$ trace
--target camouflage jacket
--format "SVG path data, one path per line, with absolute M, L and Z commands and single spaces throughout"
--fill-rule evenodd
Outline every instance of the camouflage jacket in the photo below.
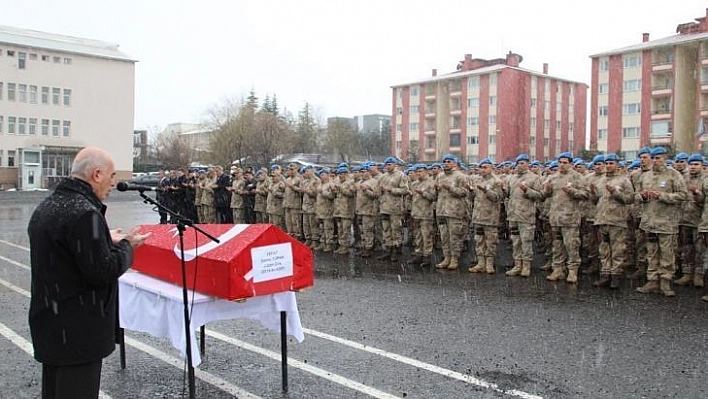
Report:
M 302 178 L 301 186 L 302 192 L 302 209 L 303 213 L 313 214 L 316 213 L 315 207 L 317 194 L 317 189 L 320 184 L 319 178 L 313 175 L 309 178 Z
M 356 192 L 356 187 L 355 183 L 352 179 L 348 178 L 346 180 L 337 182 L 336 195 L 334 201 L 334 210 L 333 217 L 340 218 L 352 219 L 355 214 Z
M 687 199 L 684 203 L 682 215 L 679 225 L 684 226 L 697 227 L 700 223 L 703 211 L 704 203 L 704 194 L 702 189 L 703 181 L 703 173 L 700 172 L 695 175 L 688 173 L 684 176 L 685 182 L 687 186 Z
M 281 177 L 281 181 L 277 182 L 271 182 L 268 187 L 268 194 L 266 207 L 266 211 L 268 214 L 283 215 L 283 201 L 286 189 Z
M 466 198 L 469 191 L 468 189 L 469 181 L 466 175 L 456 170 L 443 172 L 437 175 L 435 183 L 437 195 L 436 212 L 436 217 L 449 217 L 463 219 L 467 219 L 467 207 Z
M 316 215 L 318 219 L 329 219 L 333 218 L 334 209 L 335 187 L 335 183 L 331 180 L 320 184 L 318 188 L 318 193 L 316 201 Z
M 257 182 L 256 187 L 256 193 L 254 207 L 254 211 L 259 212 L 266 212 L 269 180 L 265 178 L 265 180 Z
M 379 181 L 379 192 L 380 190 L 379 205 L 381 214 L 400 215 L 403 213 L 403 196 L 408 192 L 408 184 L 407 179 L 401 171 L 394 170 L 394 171 L 383 174 Z
M 302 178 L 298 175 L 285 178 L 285 188 L 283 204 L 283 208 L 290 209 L 302 209 L 302 195 L 300 191 L 302 184 Z
M 687 188 L 683 176 L 678 171 L 663 166 L 653 168 L 651 171 L 642 174 L 635 191 L 635 197 L 637 201 L 642 203 L 642 218 L 639 228 L 647 232 L 665 234 L 676 234 L 678 230 L 678 225 L 683 208 L 683 203 L 688 197 Z M 644 198 L 641 193 L 646 190 L 659 191 L 659 199 Z
M 414 219 L 429 220 L 433 219 L 434 215 L 434 208 L 436 196 L 434 181 L 430 177 L 426 177 L 421 180 L 417 179 L 412 182 L 410 187 L 411 193 L 411 215 Z
M 630 180 L 625 176 L 615 173 L 605 173 L 602 177 L 592 183 L 594 188 L 590 188 L 590 199 L 596 206 L 596 212 L 594 220 L 594 225 L 608 225 L 626 228 L 630 207 L 634 202 L 634 191 Z M 610 193 L 606 186 L 614 187 L 614 192 Z
M 501 205 L 503 197 L 502 181 L 494 175 L 490 174 L 485 176 L 475 176 L 470 182 L 470 191 L 474 193 L 474 205 L 471 220 L 475 225 L 495 226 L 499 226 Z
M 378 181 L 372 177 L 359 182 L 356 187 L 356 198 L 355 213 L 358 215 L 365 215 L 372 216 L 376 215 L 377 208 L 376 205 L 379 194 L 377 189 Z
M 521 173 L 517 173 L 509 177 L 507 186 L 508 200 L 506 211 L 508 221 L 530 224 L 534 224 L 536 217 L 536 201 L 543 198 L 541 183 L 539 176 L 527 170 Z M 525 185 L 526 191 L 522 190 Z
M 232 184 L 232 193 L 230 207 L 233 208 L 243 208 L 243 199 L 241 195 L 240 196 L 240 191 L 244 190 L 244 178 L 236 178 L 238 179 L 233 179 Z
M 550 176 L 544 190 L 546 201 L 550 201 L 549 216 L 549 222 L 551 226 L 558 227 L 576 227 L 580 226 L 582 216 L 580 209 L 580 202 L 589 198 L 589 194 L 587 191 L 584 177 L 580 174 L 572 169 L 566 172 L 559 170 L 557 173 Z M 550 187 L 551 191 L 545 191 L 546 187 Z

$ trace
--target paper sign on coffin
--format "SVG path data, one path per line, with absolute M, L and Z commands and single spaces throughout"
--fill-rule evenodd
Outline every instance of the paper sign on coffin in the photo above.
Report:
M 305 288 L 314 285 L 313 258 L 311 250 L 276 227 L 269 224 L 238 225 L 220 224 L 207 224 L 198 226 L 219 239 L 221 243 L 216 243 L 189 227 L 184 233 L 187 286 L 195 291 L 229 300 L 233 300 Z M 175 225 L 143 225 L 140 231 L 153 233 L 144 244 L 135 250 L 133 269 L 163 280 L 182 286 L 181 258 L 178 232 Z

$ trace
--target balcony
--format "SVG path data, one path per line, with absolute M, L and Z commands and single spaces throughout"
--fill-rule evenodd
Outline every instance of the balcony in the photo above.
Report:
M 436 134 L 436 130 L 433 128 L 428 128 L 427 126 L 425 132 L 424 130 L 424 135 L 429 136 L 434 136 Z
M 425 97 L 424 97 L 426 101 L 430 100 L 434 100 L 433 101 L 436 99 L 436 95 L 435 91 L 431 92 L 428 92 L 426 89 L 426 92 Z
M 669 71 L 673 70 L 673 64 L 671 63 L 655 63 L 653 64 L 652 65 L 652 71 L 655 72 L 665 71 Z
M 426 148 L 425 150 L 424 148 L 424 153 L 427 154 L 435 154 L 436 150 L 435 148 Z
M 434 119 L 436 117 L 436 113 L 434 112 L 430 112 L 426 110 L 425 117 L 427 119 Z
M 457 107 L 455 108 L 451 108 L 450 111 L 450 115 L 454 116 L 461 115 L 462 111 L 461 108 Z
M 656 97 L 669 96 L 671 95 L 673 90 L 673 86 L 670 84 L 661 84 L 663 85 L 652 86 L 651 92 L 652 96 Z

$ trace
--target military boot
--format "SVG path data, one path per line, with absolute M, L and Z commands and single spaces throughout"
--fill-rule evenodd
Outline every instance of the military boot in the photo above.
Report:
M 316 251 L 324 251 L 326 247 L 326 245 L 322 242 L 321 242 L 313 249 Z
M 340 246 L 337 251 L 334 252 L 337 254 L 344 255 L 349 254 L 349 248 L 345 246 Z
M 310 240 L 306 240 L 304 244 L 308 247 L 313 248 L 313 242 Z
M 638 264 L 637 267 L 636 271 L 629 276 L 629 279 L 636 280 L 642 278 L 646 276 L 646 265 L 640 264 Z
M 703 301 L 708 302 L 708 295 L 704 296 L 700 299 Z
M 613 289 L 619 289 L 621 285 L 621 281 L 622 275 L 618 274 L 614 275 L 611 275 L 611 279 L 610 288 Z
M 646 294 L 651 293 L 658 293 L 659 291 L 659 285 L 658 281 L 649 281 L 641 287 L 639 287 L 635 290 L 638 292 Z
M 369 258 L 371 255 L 370 250 L 367 248 L 363 248 L 360 252 L 359 256 L 362 258 Z
M 600 276 L 600 279 L 594 282 L 593 281 L 593 286 L 600 288 L 604 288 L 609 286 L 612 280 L 611 279 L 610 275 L 606 273 L 602 273 Z
M 531 261 L 526 260 L 522 260 L 522 267 L 520 275 L 523 277 L 529 277 L 531 274 Z
M 520 275 L 522 268 L 522 261 L 520 260 L 515 260 L 513 268 L 505 273 L 508 276 L 516 276 Z
M 695 272 L 693 278 L 694 276 L 693 283 L 694 287 L 699 288 L 705 287 L 704 286 L 704 275 L 703 273 L 699 273 Z
M 399 245 L 400 246 L 395 246 L 391 248 L 390 258 L 392 262 L 396 262 L 400 260 L 401 258 L 401 246 Z
M 432 263 L 431 255 L 425 255 L 423 256 L 422 256 L 420 264 L 421 267 L 430 267 Z
M 540 269 L 543 271 L 547 271 L 552 269 L 552 261 L 549 257 L 544 264 L 545 265 L 542 265 Z
M 680 278 L 674 282 L 675 284 L 680 286 L 691 285 L 693 284 L 693 273 L 688 272 L 684 272 L 686 273 L 683 273 L 682 277 Z
M 382 254 L 377 257 L 375 258 L 380 261 L 389 260 L 391 259 L 391 250 L 386 248 L 385 248 L 382 250 Z
M 445 255 L 443 260 L 434 267 L 437 269 L 447 269 L 450 264 L 450 257 L 446 255 Z
M 332 245 L 330 244 L 326 244 L 324 250 L 323 248 L 323 252 L 327 253 L 331 253 L 334 250 Z
M 591 259 L 588 266 L 580 272 L 584 275 L 591 275 L 597 273 L 600 269 L 598 263 L 599 263 L 597 258 L 592 258 L 594 259 Z
M 562 266 L 557 268 L 554 268 L 552 273 L 548 276 L 545 278 L 549 281 L 556 281 L 561 280 L 565 278 L 565 273 Z
M 566 281 L 568 283 L 574 284 L 578 282 L 578 270 L 577 266 L 573 268 L 569 268 L 569 272 Z
M 486 271 L 486 258 L 482 256 L 478 256 L 478 260 L 476 265 L 473 267 L 468 268 L 468 272 L 473 273 L 482 273 Z
M 660 289 L 662 294 L 667 297 L 674 297 L 676 293 L 672 290 L 671 285 L 671 280 L 662 278 L 660 280 Z
M 452 257 L 451 255 L 449 266 L 446 268 L 449 270 L 457 270 L 459 266 L 459 258 L 457 257 Z
M 420 254 L 415 254 L 413 258 L 411 258 L 408 262 L 409 265 L 413 266 L 417 266 L 421 265 L 423 258 Z
M 494 261 L 494 257 L 486 257 L 486 273 L 489 274 L 495 274 L 496 272 L 495 264 Z

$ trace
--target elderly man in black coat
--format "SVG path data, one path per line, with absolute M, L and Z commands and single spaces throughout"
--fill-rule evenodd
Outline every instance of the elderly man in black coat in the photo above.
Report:
M 109 229 L 104 217 L 106 206 L 102 203 L 115 185 L 115 167 L 109 153 L 97 148 L 85 148 L 78 153 L 72 166 L 72 177 L 60 182 L 53 193 L 43 200 L 33 213 L 28 228 L 31 253 L 31 297 L 29 320 L 35 359 L 43 364 L 42 398 L 97 398 L 99 393 L 102 359 L 114 351 L 117 325 L 117 279 L 132 265 L 133 249 L 150 236 L 134 229 L 127 233 Z

